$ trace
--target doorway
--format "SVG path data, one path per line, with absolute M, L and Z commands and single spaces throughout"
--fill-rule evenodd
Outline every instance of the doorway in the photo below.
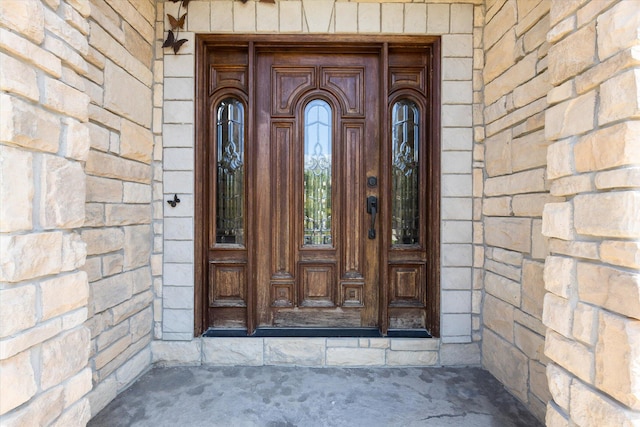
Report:
M 425 37 L 368 38 L 206 35 L 198 38 L 196 58 L 196 334 L 210 329 L 222 333 L 234 331 L 249 335 L 262 332 L 339 335 L 345 331 L 364 336 L 374 330 L 381 335 L 423 332 L 434 337 L 439 335 L 439 89 L 439 40 Z

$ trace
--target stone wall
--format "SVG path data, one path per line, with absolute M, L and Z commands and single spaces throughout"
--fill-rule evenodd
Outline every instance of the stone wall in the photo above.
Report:
M 640 82 L 640 5 L 635 1 L 573 1 L 553 0 L 551 4 L 548 60 L 549 82 L 553 87 L 548 96 L 549 107 L 545 116 L 545 134 L 549 144 L 547 172 L 551 194 L 561 199 L 544 207 L 543 232 L 549 239 L 550 254 L 544 267 L 545 295 L 543 320 L 548 329 L 544 352 L 550 360 L 546 370 L 553 399 L 548 406 L 546 421 L 549 426 L 640 425 Z
M 0 383 L 3 387 L 0 410 L 3 425 L 82 425 L 151 364 L 152 284 L 152 254 L 152 162 L 154 158 L 152 133 L 152 96 L 156 6 L 153 0 L 3 0 L 0 4 L 0 101 L 2 112 L 0 156 Z
M 153 302 L 152 272 L 154 264 L 152 185 L 154 175 L 152 164 L 160 152 L 154 151 L 152 98 L 155 39 L 156 2 L 151 0 L 88 0 L 87 7 L 91 10 L 88 22 L 89 38 L 85 92 L 90 96 L 88 133 L 91 144 L 85 167 L 87 176 L 86 219 L 81 235 L 86 244 L 87 260 L 84 268 L 88 277 L 90 289 L 88 326 L 91 332 L 90 364 L 93 370 L 94 390 L 89 394 L 92 415 L 99 411 L 134 379 L 151 365 L 149 344 L 152 338 Z
M 541 233 L 544 204 L 561 200 L 550 193 L 546 179 L 547 145 L 544 122 L 547 92 L 551 89 L 547 64 L 549 45 L 546 40 L 549 23 L 549 2 L 545 0 L 488 0 L 486 4 L 484 36 L 484 66 L 483 70 L 485 138 L 484 143 L 485 176 L 482 209 L 485 247 L 484 251 L 483 352 L 483 366 L 495 376 L 540 419 L 544 419 L 545 409 L 549 394 L 545 373 L 544 340 L 545 328 L 542 322 L 542 312 L 544 292 L 543 273 L 545 257 L 548 253 L 547 244 Z
M 86 180 L 84 166 L 89 154 L 89 137 L 90 98 L 86 93 L 86 77 L 89 72 L 84 56 L 89 55 L 89 27 L 86 21 L 90 9 L 81 1 L 7 0 L 0 2 L 0 269 L 0 384 L 2 388 L 0 415 L 3 426 L 46 425 L 83 425 L 90 417 L 89 402 L 86 395 L 92 386 L 90 362 L 90 330 L 84 325 L 89 313 L 90 292 L 86 272 L 82 270 L 87 250 L 79 232 L 85 220 L 85 197 Z

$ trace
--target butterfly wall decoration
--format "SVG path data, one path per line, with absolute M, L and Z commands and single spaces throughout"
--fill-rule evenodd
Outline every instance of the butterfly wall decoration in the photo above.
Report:
M 172 48 L 175 54 L 177 54 L 182 45 L 188 41 L 186 38 L 179 39 L 179 30 L 184 29 L 185 19 L 188 13 L 180 14 L 182 6 L 186 10 L 190 0 L 169 0 L 173 3 L 181 2 L 178 9 L 178 19 L 172 15 L 167 13 L 167 15 L 171 29 L 168 30 L 167 37 L 164 41 L 162 47 L 165 48 Z
M 191 0 L 168 0 L 173 3 L 180 3 L 178 9 L 177 17 L 167 13 L 167 15 L 169 22 L 170 28 L 167 33 L 167 37 L 163 43 L 162 48 L 172 48 L 175 54 L 177 54 L 182 45 L 189 40 L 184 38 L 179 39 L 179 31 L 184 29 L 185 21 L 187 14 L 186 12 L 181 15 L 181 8 L 183 7 L 187 9 L 188 5 Z M 275 0 L 258 0 L 258 2 L 275 4 Z M 249 0 L 238 0 L 246 4 Z

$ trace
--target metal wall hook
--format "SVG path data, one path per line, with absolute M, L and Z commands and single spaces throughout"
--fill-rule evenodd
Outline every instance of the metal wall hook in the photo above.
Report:
M 174 196 L 173 200 L 167 200 L 167 204 L 168 202 L 171 207 L 176 207 L 177 204 L 180 203 L 180 200 L 177 195 L 178 194 L 174 194 Z

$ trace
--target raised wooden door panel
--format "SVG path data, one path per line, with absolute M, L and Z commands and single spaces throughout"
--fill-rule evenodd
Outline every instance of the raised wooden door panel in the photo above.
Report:
M 256 274 L 257 326 L 318 327 L 357 327 L 378 325 L 378 277 L 375 264 L 364 262 L 367 256 L 375 258 L 379 255 L 377 242 L 367 239 L 364 232 L 366 212 L 364 202 L 367 195 L 365 176 L 378 174 L 379 56 L 334 52 L 275 52 L 258 50 L 256 60 L 256 136 L 260 141 L 256 161 Z M 331 165 L 324 187 L 329 195 L 324 202 L 328 207 L 324 225 L 310 231 L 308 211 L 316 201 L 307 199 L 305 190 L 320 172 L 308 169 L 314 155 L 329 151 L 321 160 Z M 327 140 L 313 148 L 305 138 L 305 132 L 310 133 L 307 110 L 315 101 L 322 104 L 329 117 Z

